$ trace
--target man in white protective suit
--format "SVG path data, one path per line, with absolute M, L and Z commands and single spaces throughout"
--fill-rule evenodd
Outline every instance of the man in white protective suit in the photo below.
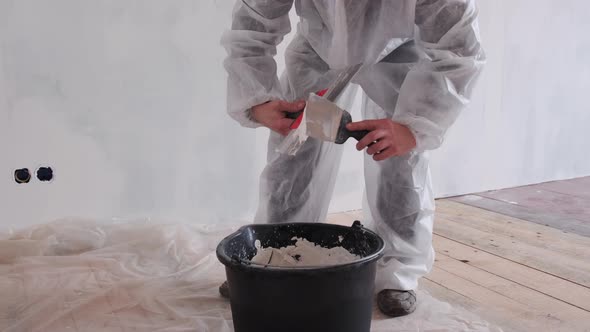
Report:
M 468 101 L 476 79 L 486 59 L 480 44 L 475 0 L 240 0 L 234 8 L 232 29 L 224 34 L 222 41 L 228 52 L 225 67 L 228 73 L 228 113 L 244 127 L 269 127 L 271 131 L 268 147 L 268 163 L 261 177 L 261 193 L 256 222 L 313 222 L 325 220 L 342 152 L 342 146 L 309 138 L 295 156 L 278 153 L 276 149 L 288 133 L 293 120 L 286 117 L 287 112 L 301 112 L 308 94 L 327 88 L 338 74 L 351 65 L 364 64 L 338 102 L 341 107 L 350 109 L 353 98 L 344 98 L 352 87 L 361 87 L 363 121 L 350 124 L 347 129 L 371 131 L 356 146 L 358 150 L 365 150 L 365 223 L 386 241 L 385 256 L 379 263 L 376 281 L 377 303 L 383 313 L 393 317 L 406 315 L 415 311 L 418 280 L 430 271 L 434 261 L 432 242 L 434 203 L 427 152 L 440 146 L 446 133 Z M 291 28 L 289 13 L 293 4 L 300 19 L 296 33 L 285 54 L 286 70 L 279 81 L 275 60 L 276 48 Z M 219 288 L 223 295 L 229 296 L 227 282 Z

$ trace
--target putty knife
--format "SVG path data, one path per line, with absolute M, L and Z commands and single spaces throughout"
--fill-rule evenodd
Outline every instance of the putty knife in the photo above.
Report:
M 346 128 L 347 124 L 352 122 L 352 118 L 350 113 L 340 108 L 335 104 L 330 101 L 319 96 L 313 96 L 307 102 L 305 111 L 306 113 L 307 135 L 323 141 L 333 142 L 337 144 L 342 144 L 346 142 L 348 138 L 352 137 L 359 141 L 370 132 L 365 130 L 359 131 L 351 131 Z
M 307 102 L 305 111 L 307 112 L 307 135 L 314 138 L 339 144 L 345 143 L 350 136 L 360 141 L 369 131 L 350 131 L 345 127 L 348 123 L 352 122 L 352 118 L 349 112 L 341 109 L 333 103 L 360 69 L 363 64 L 358 64 L 349 67 L 338 75 L 336 79 L 329 88 L 316 94 L 320 97 L 311 97 Z M 286 117 L 296 119 L 290 129 L 298 128 L 302 120 L 303 115 L 300 113 L 288 113 Z

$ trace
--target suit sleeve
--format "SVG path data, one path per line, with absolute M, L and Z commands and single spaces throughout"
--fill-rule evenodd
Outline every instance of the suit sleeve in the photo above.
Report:
M 417 143 L 417 151 L 436 149 L 442 144 L 446 132 L 455 121 L 463 108 L 468 104 L 472 88 L 485 62 L 485 55 L 481 46 L 477 22 L 478 12 L 473 0 L 419 0 L 417 3 L 415 21 L 419 31 L 418 46 L 426 53 L 426 58 L 419 61 L 409 72 L 401 86 L 393 120 L 408 126 L 415 136 Z
M 291 30 L 289 12 L 293 5 L 293 0 L 242 0 L 237 2 L 233 12 L 232 29 L 223 34 L 222 43 L 228 55 L 224 62 L 224 66 L 228 74 L 227 93 L 227 110 L 230 116 L 246 127 L 255 127 L 260 126 L 250 118 L 249 113 L 250 108 L 270 100 L 283 99 L 277 75 L 277 67 L 274 57 L 277 51 L 277 46 Z

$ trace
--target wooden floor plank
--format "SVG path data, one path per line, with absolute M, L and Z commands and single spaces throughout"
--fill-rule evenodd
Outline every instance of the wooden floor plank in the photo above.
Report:
M 340 225 L 345 226 L 351 226 L 356 220 L 363 221 L 363 210 L 357 210 L 355 211 L 348 211 L 346 212 L 329 214 L 326 221 L 328 223 Z
M 523 265 L 473 248 L 439 236 L 434 236 L 434 243 L 438 257 L 448 257 L 496 276 L 509 280 L 522 286 L 539 292 L 545 295 L 561 301 L 568 305 L 573 305 L 590 313 L 590 289 L 532 268 Z
M 442 236 L 487 252 L 519 263 L 571 281 L 577 283 L 586 287 L 590 287 L 590 265 L 586 261 L 570 255 L 552 251 L 546 248 L 541 247 L 518 241 L 508 236 L 484 231 L 478 229 L 472 225 L 468 225 L 455 221 L 448 220 L 444 218 L 437 218 L 435 225 L 435 234 Z
M 483 308 L 487 309 L 487 317 L 491 317 L 493 322 L 502 320 L 514 330 L 519 331 L 557 331 L 555 328 L 556 322 L 545 315 L 536 311 L 521 303 L 503 295 L 488 289 L 486 287 L 440 268 L 435 265 L 432 271 L 425 279 L 449 289 L 451 291 L 459 294 L 477 303 Z M 554 328 L 548 330 L 548 327 Z
M 456 260 L 441 254 L 435 264 L 435 270 L 440 274 L 442 270 L 446 275 L 455 279 L 452 283 L 448 280 L 439 280 L 447 282 L 447 285 L 472 299 L 484 304 L 490 309 L 495 305 L 512 310 L 519 316 L 541 324 L 535 331 L 582 331 L 590 326 L 586 324 L 590 321 L 590 312 L 573 307 L 563 302 L 550 297 L 531 289 Z M 431 277 L 436 280 L 437 272 Z
M 501 235 L 507 236 L 517 241 L 527 243 L 561 253 L 578 257 L 582 260 L 590 261 L 590 238 L 573 234 L 568 234 L 554 228 L 536 224 L 520 219 L 489 211 L 452 201 L 442 200 L 437 202 L 437 217 L 453 221 L 476 228 L 480 230 Z
M 432 276 L 428 275 L 425 277 L 420 279 L 419 284 L 419 288 L 427 291 L 429 294 L 438 299 L 445 302 L 452 303 L 470 312 L 475 313 L 483 308 L 481 304 L 474 300 L 462 294 L 456 292 L 448 288 L 444 285 L 439 284 L 429 279 Z
M 584 178 L 579 178 L 568 180 L 548 182 L 535 185 L 532 187 L 544 190 L 551 191 L 564 194 L 576 196 L 584 198 L 590 202 L 590 177 L 582 177 Z
M 508 315 L 501 310 L 490 310 L 480 303 L 472 299 L 449 288 L 443 284 L 438 283 L 429 279 L 434 277 L 428 276 L 420 280 L 420 289 L 424 290 L 438 300 L 449 303 L 456 307 L 462 308 L 469 312 L 474 314 L 489 322 L 489 323 L 502 329 L 503 332 L 523 332 L 520 324 L 516 322 Z M 419 297 L 417 301 L 421 301 Z
M 547 226 L 570 233 L 572 233 L 583 236 L 590 237 L 590 223 L 570 217 L 552 213 L 541 212 L 533 208 L 529 208 L 521 205 L 516 205 L 497 200 L 475 195 L 467 195 L 449 199 L 460 203 L 512 217 L 532 222 L 541 225 Z
M 437 298 L 465 308 L 500 326 L 506 331 L 590 331 L 590 250 L 590 182 L 589 178 L 548 183 L 475 195 L 470 195 L 437 201 L 437 209 L 433 241 L 437 252 L 437 260 L 432 273 L 421 280 L 420 285 Z M 338 220 L 343 225 L 353 221 L 359 214 L 343 213 Z
M 539 189 L 531 189 L 527 187 L 514 188 L 488 192 L 477 194 L 480 196 L 498 200 L 515 205 L 520 205 L 534 209 L 540 213 L 558 214 L 562 216 L 581 220 L 586 222 L 590 222 L 590 205 L 586 198 Z

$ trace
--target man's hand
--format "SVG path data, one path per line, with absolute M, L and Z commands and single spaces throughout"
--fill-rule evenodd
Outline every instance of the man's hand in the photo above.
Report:
M 381 119 L 379 120 L 367 120 L 348 124 L 347 129 L 352 131 L 365 130 L 371 131 L 361 140 L 357 143 L 356 148 L 360 151 L 367 147 L 367 153 L 373 156 L 373 160 L 380 161 L 385 160 L 391 157 L 404 155 L 416 147 L 416 141 L 414 136 L 408 127 L 395 122 L 389 119 Z
M 305 101 L 300 101 L 292 103 L 279 100 L 275 100 L 252 107 L 252 116 L 257 122 L 270 129 L 284 136 L 288 135 L 290 131 L 290 127 L 294 120 L 286 118 L 286 112 L 294 113 L 303 110 L 305 106 Z

